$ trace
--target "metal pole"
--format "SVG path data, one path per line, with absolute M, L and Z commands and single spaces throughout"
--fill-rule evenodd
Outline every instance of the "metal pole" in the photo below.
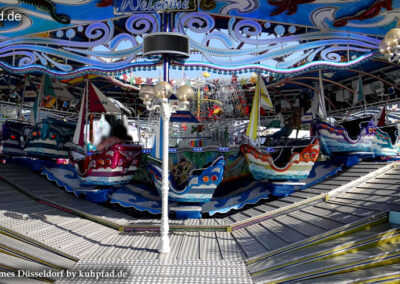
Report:
M 260 118 L 261 120 L 260 114 L 261 98 L 260 81 L 261 80 L 262 80 L 261 74 L 258 74 L 258 76 L 256 86 L 256 90 L 254 91 L 258 92 L 258 110 L 257 108 L 258 114 L 257 131 L 258 149 L 260 149 L 261 145 L 261 138 L 259 134 L 260 128 Z
M 161 238 L 158 250 L 161 253 L 169 253 L 170 251 L 169 237 L 168 234 L 169 230 L 168 209 L 168 202 L 169 180 L 168 181 L 169 174 L 168 163 L 169 155 L 169 121 L 171 113 L 169 104 L 167 99 L 163 99 L 161 106 L 161 110 L 163 126 L 163 130 L 162 132 L 163 136 L 162 159 L 162 185 L 161 189 L 162 199 L 162 206 L 161 229 L 160 227 L 161 234 Z
M 88 115 L 89 107 L 88 108 L 89 101 L 88 103 L 89 95 L 89 82 L 88 75 L 86 75 L 86 88 L 84 89 L 85 103 L 85 115 L 84 128 L 86 132 L 84 136 L 85 138 L 84 144 L 85 156 L 87 153 L 88 132 L 88 129 L 86 124 L 88 121 Z
M 168 203 L 169 179 L 169 171 L 168 167 L 169 163 L 169 123 L 171 112 L 169 103 L 168 98 L 164 98 L 161 103 L 161 112 L 163 127 L 163 132 L 162 130 L 163 137 L 162 144 L 163 142 L 162 151 L 162 185 L 161 189 L 162 199 L 162 208 L 161 225 L 160 229 L 161 237 L 158 249 L 160 253 L 170 253 L 170 246 L 168 232 L 169 234 Z M 164 55 L 163 60 L 163 79 L 165 82 L 169 82 L 169 57 Z M 168 33 L 170 29 L 169 22 L 169 14 L 163 14 L 164 26 L 164 31 Z
M 323 119 L 326 119 L 327 117 L 327 115 L 325 101 L 324 89 L 322 77 L 322 72 L 320 68 L 319 71 L 319 77 L 320 95 L 320 106 L 323 113 L 322 112 Z

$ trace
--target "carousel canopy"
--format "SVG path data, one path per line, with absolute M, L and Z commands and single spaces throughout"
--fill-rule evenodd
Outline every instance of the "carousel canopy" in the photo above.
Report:
M 190 37 L 190 57 L 185 61 L 176 59 L 171 61 L 171 70 L 185 81 L 188 73 L 204 74 L 213 73 L 215 77 L 232 77 L 231 83 L 253 90 L 255 84 L 250 77 L 253 72 L 261 73 L 267 84 L 272 100 L 288 107 L 299 105 L 312 94 L 320 92 L 319 69 L 321 71 L 328 107 L 334 110 L 353 106 L 352 97 L 356 96 L 358 83 L 361 79 L 368 103 L 383 102 L 392 95 L 400 92 L 399 83 L 398 64 L 386 60 L 379 52 L 378 45 L 388 30 L 395 27 L 400 11 L 400 2 L 388 0 L 228 0 L 199 0 L 190 2 L 192 6 L 184 11 L 174 11 L 168 14 L 172 31 Z M 3 70 L 0 77 L 3 87 L 0 96 L 8 100 L 12 94 L 21 97 L 24 90 L 33 91 L 37 89 L 43 73 L 59 79 L 76 99 L 83 93 L 85 77 L 95 81 L 96 86 L 109 97 L 113 97 L 128 105 L 134 105 L 137 98 L 137 91 L 141 84 L 155 84 L 161 77 L 162 57 L 143 57 L 143 38 L 147 35 L 165 30 L 164 14 L 154 12 L 161 2 L 156 0 L 148 1 L 152 5 L 143 6 L 141 0 L 60 0 L 46 1 L 0 0 L 0 66 Z M 171 7 L 183 1 L 164 1 Z M 124 9 L 132 10 L 128 13 L 121 13 Z
M 339 0 L 309 0 L 305 1 L 271 0 L 266 1 L 254 0 L 200 0 L 194 11 L 173 12 L 173 31 L 190 36 L 190 58 L 185 61 L 173 61 L 171 67 L 180 70 L 208 70 L 222 74 L 258 71 L 265 73 L 291 74 L 314 68 L 342 69 L 357 66 L 377 55 L 379 43 L 387 31 L 395 26 L 400 9 L 400 2 L 388 0 L 347 1 Z M 0 57 L 0 67 L 13 73 L 43 72 L 59 78 L 77 77 L 86 74 L 97 74 L 106 75 L 131 71 L 152 71 L 162 64 L 158 57 L 147 59 L 143 57 L 143 37 L 148 34 L 162 31 L 164 27 L 159 13 L 148 13 L 150 8 L 156 9 L 160 1 L 150 1 L 153 6 L 142 6 L 141 1 L 125 0 L 62 0 L 46 1 L 0 0 L 0 8 L 3 19 L 0 29 L 1 42 Z M 132 9 L 131 13 L 119 14 L 120 9 Z M 172 6 L 181 1 L 166 1 Z

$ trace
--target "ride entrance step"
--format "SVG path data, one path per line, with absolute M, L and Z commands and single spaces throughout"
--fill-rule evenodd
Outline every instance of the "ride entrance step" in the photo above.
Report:
M 320 238 L 317 236 L 275 251 L 272 251 L 264 257 L 260 257 L 247 260 L 248 268 L 251 275 L 256 283 L 266 283 L 295 282 L 327 276 L 338 273 L 343 273 L 360 269 L 366 269 L 377 266 L 390 265 L 400 261 L 400 228 L 394 228 L 388 222 L 387 213 L 358 223 L 348 225 L 335 230 L 336 233 L 330 234 L 322 234 Z

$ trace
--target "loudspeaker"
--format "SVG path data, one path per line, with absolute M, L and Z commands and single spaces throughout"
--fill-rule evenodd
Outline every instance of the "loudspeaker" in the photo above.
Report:
M 144 37 L 144 56 L 147 57 L 157 55 L 169 55 L 173 57 L 182 58 L 188 58 L 190 54 L 189 53 L 189 37 L 180 33 L 164 32 L 159 33 L 153 33 L 148 35 Z

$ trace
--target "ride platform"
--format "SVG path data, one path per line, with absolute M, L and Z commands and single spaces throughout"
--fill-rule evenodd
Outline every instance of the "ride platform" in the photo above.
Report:
M 397 258 L 397 231 L 392 229 L 389 222 L 388 211 L 397 209 L 399 170 L 394 163 L 374 163 L 362 162 L 310 187 L 278 200 L 261 202 L 254 206 L 229 215 L 198 219 L 170 220 L 171 253 L 166 255 L 157 253 L 160 223 L 159 218 L 139 217 L 76 197 L 61 189 L 38 174 L 18 164 L 9 163 L 0 166 L 1 173 L 0 190 L 0 237 L 4 235 L 58 255 L 58 259 L 51 256 L 41 257 L 30 245 L 19 248 L 26 250 L 25 254 L 58 266 L 56 271 L 69 271 L 88 270 L 94 265 L 103 269 L 123 269 L 130 274 L 122 283 L 146 281 L 150 282 L 165 281 L 166 277 L 180 283 L 193 279 L 200 283 L 247 283 L 294 279 L 320 282 L 357 275 L 357 279 L 384 277 L 392 279 L 397 264 L 388 260 Z M 1 265 L 15 270 L 25 265 L 20 261 L 35 262 L 30 258 L 16 262 L 15 255 L 4 254 Z M 314 266 L 304 257 L 309 256 L 323 258 L 319 251 L 326 248 L 323 252 L 331 255 L 319 266 Z M 287 275 L 278 266 L 286 267 L 283 256 L 295 255 L 296 262 Z M 359 249 L 345 248 L 342 256 L 334 250 L 335 242 L 343 245 L 351 244 Z M 395 244 L 381 248 L 382 244 L 368 243 L 369 239 L 380 240 L 382 236 Z M 368 259 L 359 258 L 363 255 L 360 249 L 371 254 Z M 51 278 L 46 280 L 69 281 L 70 279 Z M 361 237 L 355 233 L 365 231 Z M 342 265 L 336 268 L 339 259 Z M 44 279 L 33 279 L 32 283 Z M 77 279 L 82 283 L 88 279 Z

